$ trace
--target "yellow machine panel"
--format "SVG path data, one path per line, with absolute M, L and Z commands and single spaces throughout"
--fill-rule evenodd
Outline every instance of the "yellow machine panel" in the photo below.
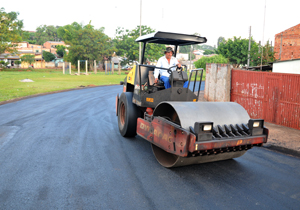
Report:
M 134 66 L 130 72 L 128 73 L 127 78 L 127 83 L 134 85 L 135 73 L 136 69 L 136 65 L 134 65 Z

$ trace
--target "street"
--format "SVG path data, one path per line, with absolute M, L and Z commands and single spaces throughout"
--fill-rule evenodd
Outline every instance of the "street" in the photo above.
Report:
M 166 169 L 159 164 L 152 153 L 150 143 L 138 137 L 126 139 L 119 134 L 117 119 L 115 112 L 115 98 L 117 94 L 122 92 L 122 86 L 103 86 L 41 96 L 6 104 L 0 106 L 0 209 L 137 209 L 299 209 L 300 203 L 300 159 L 263 148 L 256 147 L 248 151 L 242 157 L 232 160 L 195 165 L 171 169 Z

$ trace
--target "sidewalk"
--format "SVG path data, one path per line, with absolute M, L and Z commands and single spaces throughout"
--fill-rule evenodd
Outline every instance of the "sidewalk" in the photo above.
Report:
M 265 123 L 265 127 L 269 129 L 269 134 L 267 143 L 263 145 L 265 148 L 272 149 L 277 151 L 294 155 L 300 157 L 300 130 L 295 129 L 270 123 L 266 122 Z M 200 91 L 199 101 L 205 102 L 204 95 L 204 91 Z

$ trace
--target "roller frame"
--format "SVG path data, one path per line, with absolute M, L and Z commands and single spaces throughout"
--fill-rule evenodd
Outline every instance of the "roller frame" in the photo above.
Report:
M 196 135 L 187 130 L 182 128 L 176 124 L 169 121 L 161 117 L 153 117 L 153 121 L 149 121 L 138 117 L 137 124 L 137 134 L 141 137 L 169 153 L 182 157 L 188 157 L 189 154 L 200 152 L 200 151 L 215 150 L 227 148 L 239 147 L 249 145 L 260 145 L 267 142 L 267 135 L 252 136 L 239 138 L 240 137 L 232 138 L 227 138 L 223 140 L 196 141 Z

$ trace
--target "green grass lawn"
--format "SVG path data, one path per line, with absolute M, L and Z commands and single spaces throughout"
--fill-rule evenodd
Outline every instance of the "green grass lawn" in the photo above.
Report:
M 126 75 L 124 71 L 119 76 L 117 73 L 106 75 L 102 72 L 96 74 L 92 73 L 89 75 L 81 75 L 79 76 L 75 75 L 63 74 L 61 70 L 57 71 L 48 69 L 41 69 L 43 70 L 22 71 L 10 70 L 0 71 L 0 101 L 4 101 L 26 96 L 43 93 L 51 92 L 61 90 L 77 88 L 81 86 L 94 86 L 103 85 L 118 84 L 123 81 Z M 24 79 L 30 79 L 35 82 L 22 82 L 18 81 Z
M 118 84 L 123 81 L 126 75 L 124 70 L 119 76 L 117 71 L 113 74 L 106 74 L 102 72 L 96 74 L 92 73 L 89 75 L 79 75 L 81 76 L 67 74 L 63 75 L 62 70 L 44 69 L 33 69 L 29 71 L 22 69 L 22 71 L 18 70 L 5 69 L 0 72 L 0 102 L 22 97 L 38 94 L 62 90 L 77 88 L 84 86 L 94 86 L 105 85 Z M 35 82 L 19 82 L 24 79 L 30 79 Z M 205 73 L 204 71 L 203 82 L 205 79 Z

